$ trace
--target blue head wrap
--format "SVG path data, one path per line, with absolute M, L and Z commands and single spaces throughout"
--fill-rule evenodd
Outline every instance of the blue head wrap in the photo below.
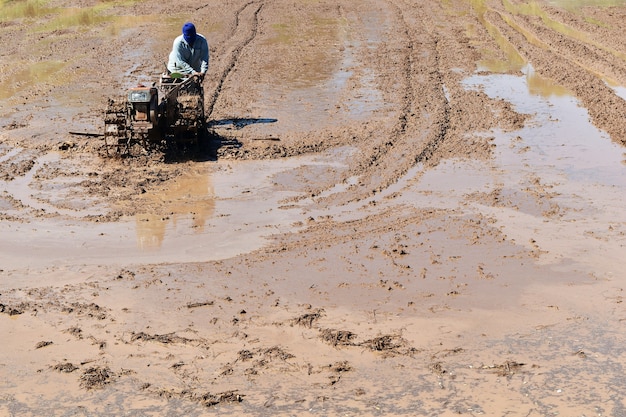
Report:
M 196 29 L 193 23 L 189 22 L 185 23 L 182 29 L 183 36 L 185 40 L 188 44 L 193 45 L 194 42 L 196 38 Z

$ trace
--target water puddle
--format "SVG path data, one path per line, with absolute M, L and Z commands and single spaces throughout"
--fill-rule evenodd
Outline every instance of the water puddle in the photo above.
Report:
M 518 15 L 527 15 L 539 17 L 546 27 L 567 37 L 587 44 L 604 51 L 618 58 L 626 60 L 626 53 L 611 48 L 596 40 L 591 36 L 564 23 L 553 19 L 540 7 L 540 3 L 535 1 L 515 4 L 504 0 L 503 4 L 509 15 L 500 12 L 500 17 L 513 29 L 523 35 L 528 42 L 545 49 L 551 48 L 531 32 L 518 25 L 513 16 Z M 516 46 L 511 43 L 507 37 L 503 36 L 499 29 L 485 18 L 485 13 L 490 10 L 485 0 L 468 0 L 477 15 L 477 19 L 490 35 L 507 58 L 503 60 L 486 58 L 478 62 L 478 69 L 494 72 L 502 73 L 523 70 L 528 64 L 518 52 Z M 565 1 L 555 5 L 571 9 L 589 5 L 614 5 L 610 3 L 624 4 L 624 0 L 619 2 L 583 1 L 577 2 Z M 601 73 L 591 68 L 585 68 L 589 71 L 610 83 L 614 77 L 610 74 Z
M 521 56 L 515 47 L 499 30 L 496 26 L 492 24 L 485 18 L 485 14 L 488 10 L 485 0 L 468 0 L 477 15 L 477 19 L 490 35 L 507 58 L 506 60 L 494 59 L 486 59 L 478 62 L 479 69 L 488 70 L 494 72 L 504 72 L 520 70 L 526 63 L 525 59 Z
M 625 245 L 626 219 L 626 169 L 624 149 L 611 141 L 608 135 L 591 125 L 587 112 L 574 98 L 569 96 L 530 94 L 527 78 L 508 75 L 477 76 L 467 78 L 465 84 L 468 89 L 480 89 L 490 96 L 504 99 L 512 103 L 519 112 L 533 114 L 534 118 L 521 130 L 508 133 L 496 132 L 496 153 L 492 169 L 493 177 L 489 182 L 481 181 L 474 192 L 487 187 L 499 191 L 503 200 L 508 200 L 504 207 L 484 206 L 480 203 L 480 210 L 496 218 L 506 234 L 521 244 L 536 244 L 547 252 L 543 259 L 547 263 L 558 263 L 568 258 L 589 268 L 607 273 L 614 271 L 621 265 Z M 423 181 L 436 174 L 438 170 L 424 174 Z M 472 190 L 459 189 L 465 195 Z M 549 200 L 549 208 L 540 205 Z M 442 166 L 444 173 L 451 168 Z M 455 177 L 459 177 L 458 173 L 448 172 Z M 446 187 L 444 191 L 447 195 L 451 190 Z M 527 209 L 534 204 L 535 210 Z M 472 170 L 467 166 L 463 170 Z
M 608 47 L 600 42 L 594 40 L 591 36 L 584 32 L 576 29 L 562 22 L 552 19 L 546 12 L 542 10 L 538 3 L 534 2 L 514 5 L 506 0 L 504 4 L 507 11 L 513 14 L 538 16 L 546 27 L 573 39 L 583 42 L 605 51 L 621 59 L 626 59 L 626 54 L 622 52 Z M 580 4 L 576 6 L 572 2 L 568 2 L 568 7 L 580 7 L 592 4 L 584 4 L 594 2 L 579 2 Z M 523 32 L 529 39 L 529 34 L 525 32 Z M 593 5 L 601 5 L 600 1 Z M 516 29 L 520 30 L 517 26 Z
M 146 194 L 142 203 L 144 213 L 116 222 L 89 222 L 82 220 L 33 219 L 27 223 L 0 221 L 0 264 L 4 270 L 31 267 L 74 265 L 97 265 L 103 263 L 125 265 L 146 263 L 197 262 L 227 258 L 261 248 L 272 234 L 298 230 L 303 209 L 295 205 L 283 206 L 283 200 L 296 196 L 297 192 L 286 187 L 276 190 L 274 178 L 282 173 L 287 173 L 305 166 L 319 167 L 338 166 L 331 156 L 323 158 L 318 156 L 272 161 L 240 162 L 224 164 L 206 163 L 198 165 L 196 170 L 167 185 L 165 189 Z
M 154 190 L 150 193 L 144 195 L 140 204 L 145 211 L 135 216 L 138 247 L 143 250 L 160 248 L 166 236 L 166 231 L 171 222 L 170 229 L 175 227 L 180 220 L 194 231 L 201 234 L 205 231 L 206 222 L 213 216 L 215 208 L 215 193 L 207 170 L 188 173 L 168 184 L 164 190 Z
M 611 86 L 611 87 L 618 96 L 623 99 L 626 100 L 626 87 L 620 86 Z
M 561 97 L 572 96 L 572 92 L 563 86 L 556 84 L 550 80 L 543 77 L 539 76 L 531 65 L 527 65 L 522 69 L 528 89 L 528 93 L 533 96 L 538 96 L 546 98 L 553 97 Z
M 11 148 L 6 151 L 1 157 L 0 155 L 0 163 L 4 163 L 4 162 L 9 160 L 20 153 L 23 150 L 20 148 Z M 2 147 L 4 151 L 5 146 L 2 146 Z
M 338 221 L 360 218 L 370 210 L 380 211 L 387 207 L 405 205 L 420 208 L 453 209 L 483 215 L 493 219 L 509 240 L 525 246 L 530 250 L 542 250 L 538 263 L 550 265 L 556 270 L 583 271 L 597 277 L 610 277 L 622 268 L 626 237 L 626 151 L 590 123 L 587 111 L 572 97 L 555 85 L 543 84 L 541 88 L 533 87 L 530 76 L 498 75 L 474 75 L 465 81 L 466 88 L 481 90 L 491 97 L 508 100 L 519 112 L 533 115 L 524 128 L 513 132 L 484 132 L 496 143 L 494 158 L 485 165 L 484 161 L 448 160 L 429 170 L 418 164 L 396 183 L 369 199 L 322 211 L 311 211 L 313 216 L 330 215 Z M 345 192 L 358 183 L 358 177 L 330 189 L 319 197 L 328 197 L 333 193 Z

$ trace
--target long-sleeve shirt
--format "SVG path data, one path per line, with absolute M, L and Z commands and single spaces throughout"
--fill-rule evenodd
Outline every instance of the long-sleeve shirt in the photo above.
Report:
M 185 74 L 189 74 L 195 72 L 206 73 L 208 69 L 209 59 L 209 49 L 207 40 L 203 35 L 197 34 L 192 48 L 184 39 L 183 35 L 179 36 L 174 40 L 172 50 L 170 53 L 167 67 L 170 72 L 176 72 Z

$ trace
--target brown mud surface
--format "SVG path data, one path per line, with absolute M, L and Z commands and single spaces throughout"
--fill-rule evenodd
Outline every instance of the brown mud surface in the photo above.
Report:
M 626 237 L 626 6 L 619 1 L 563 8 L 558 2 L 507 0 L 304 0 L 127 1 L 0 1 L 0 240 L 0 416 L 381 415 L 626 416 L 626 310 L 624 304 Z M 109 157 L 100 139 L 69 132 L 101 133 L 105 102 L 137 84 L 157 81 L 173 39 L 188 19 L 209 39 L 212 61 L 204 83 L 210 138 L 204 151 L 193 154 L 150 154 L 129 158 Z

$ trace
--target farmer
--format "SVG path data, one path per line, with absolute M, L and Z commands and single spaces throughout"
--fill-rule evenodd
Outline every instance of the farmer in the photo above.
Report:
M 182 28 L 182 34 L 174 40 L 172 50 L 170 53 L 167 68 L 172 73 L 179 73 L 187 75 L 198 75 L 202 80 L 208 69 L 209 53 L 208 42 L 204 36 L 197 33 L 193 23 L 187 21 Z

